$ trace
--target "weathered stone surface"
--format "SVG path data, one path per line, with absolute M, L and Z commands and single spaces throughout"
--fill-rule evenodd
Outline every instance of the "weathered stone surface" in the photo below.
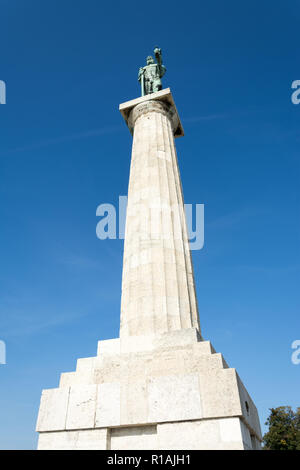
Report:
M 112 383 L 103 383 L 99 385 L 98 384 L 96 414 L 95 427 L 100 427 L 119 426 L 121 423 L 120 416 L 121 418 L 121 390 L 120 383 L 114 382 Z
M 96 429 L 92 430 L 69 431 L 55 432 L 47 432 L 39 434 L 38 450 L 107 450 L 109 443 L 109 431 L 106 429 Z
M 95 424 L 96 399 L 97 393 L 97 387 L 94 383 L 94 385 L 75 385 L 70 387 L 69 403 L 68 408 L 66 424 L 66 429 L 75 429 L 94 428 Z
M 132 368 L 132 376 L 128 378 L 129 377 L 124 376 L 123 378 L 121 396 L 121 425 L 139 424 L 143 424 L 148 422 L 147 390 L 147 385 L 146 380 L 138 375 L 134 377 L 134 371 Z
M 99 341 L 97 356 L 78 359 L 75 371 L 61 374 L 59 389 L 43 390 L 37 426 L 40 436 L 38 449 L 248 449 L 260 447 L 261 432 L 256 408 L 235 370 L 229 367 L 221 354 L 216 352 L 209 341 L 203 341 L 200 333 L 192 266 L 183 207 L 183 199 L 173 134 L 181 135 L 182 129 L 170 90 L 163 91 L 121 105 L 120 109 L 134 136 L 130 177 L 123 270 L 120 338 Z
M 98 356 L 106 355 L 119 354 L 120 352 L 120 338 L 116 338 L 116 339 L 103 340 L 98 342 Z
M 145 338 L 145 348 L 132 337 L 128 339 L 130 344 L 125 347 L 125 351 L 136 351 L 123 353 L 101 355 L 95 358 L 79 359 L 77 365 L 77 370 L 68 376 L 68 387 L 64 382 L 60 389 L 68 391 L 62 396 L 69 397 L 68 401 L 64 401 L 67 414 L 66 429 L 138 425 L 175 421 L 180 421 L 239 416 L 244 419 L 250 431 L 260 437 L 258 415 L 255 407 L 234 369 L 228 367 L 221 354 L 215 352 L 210 342 L 199 340 L 192 330 L 181 330 L 160 335 L 153 342 L 153 335 L 147 342 Z M 92 377 L 93 384 L 83 384 Z M 60 428 L 57 423 L 55 430 L 64 428 L 64 421 Z M 246 400 L 248 404 L 248 412 L 245 404 Z M 47 406 L 51 405 L 48 399 Z
M 177 444 L 174 436 L 168 441 L 168 432 L 162 435 L 155 448 L 185 448 L 185 434 L 194 436 L 187 448 L 238 448 L 250 448 L 254 445 L 259 447 L 260 429 L 256 408 L 237 375 L 235 370 L 228 367 L 221 354 L 215 352 L 210 343 L 205 341 L 195 342 L 195 335 L 191 342 L 180 342 L 177 336 L 173 332 L 165 335 L 164 341 L 157 341 L 157 348 L 149 349 L 150 339 L 145 349 L 137 342 L 137 352 L 110 354 L 84 361 L 80 360 L 76 371 L 67 376 L 69 385 L 64 384 L 58 389 L 44 391 L 41 406 L 38 425 L 38 431 L 53 431 L 71 429 L 91 429 L 139 426 L 139 445 L 152 445 L 155 439 L 153 434 L 149 437 L 143 435 L 141 429 L 153 424 L 158 425 L 171 423 L 175 426 L 163 428 L 178 436 L 183 433 L 181 441 Z M 125 449 L 132 438 L 123 430 L 120 434 L 116 433 L 113 445 Z M 83 384 L 87 377 L 93 377 L 93 384 Z M 182 331 L 182 336 L 186 338 L 189 334 Z M 71 441 L 63 440 L 62 446 Z M 135 349 L 131 343 L 129 350 Z M 82 385 L 78 385 L 79 380 L 83 380 Z M 229 421 L 236 417 L 239 421 Z
M 237 373 L 237 377 L 238 389 L 239 391 L 242 411 L 244 419 L 247 423 L 250 429 L 252 429 L 253 433 L 257 433 L 259 439 L 262 438 L 259 419 L 256 407 L 251 398 L 240 378 Z
M 157 449 L 157 439 L 156 426 L 142 426 L 144 427 L 117 428 L 111 430 L 110 445 L 110 450 L 146 450 Z
M 198 375 L 167 375 L 159 377 L 150 378 L 148 384 L 148 406 L 149 412 L 148 421 L 158 423 L 164 421 L 176 421 L 194 419 L 201 419 L 202 413 L 200 399 Z
M 241 422 L 239 418 L 229 418 L 225 419 L 215 419 L 161 424 L 157 425 L 158 445 L 158 449 L 177 450 L 182 449 L 193 450 L 197 449 L 202 450 L 244 450 L 245 446 L 242 439 Z
M 36 429 L 39 432 L 47 431 L 64 430 L 66 423 L 67 410 L 69 398 L 69 386 L 64 388 L 59 388 L 53 389 L 43 390 L 41 400 L 39 412 Z
M 178 127 L 177 113 L 172 112 L 173 106 L 148 94 L 148 99 L 119 106 L 124 116 L 129 109 L 128 120 L 129 126 L 134 128 L 132 155 L 129 184 L 127 213 L 124 248 L 121 307 L 121 323 L 120 332 L 121 342 L 124 337 L 156 334 L 182 329 L 195 328 L 200 331 L 195 290 L 194 286 L 192 262 L 189 249 L 187 231 L 176 151 L 174 143 L 174 129 Z M 170 92 L 165 93 L 157 92 L 157 96 L 166 99 L 172 100 Z

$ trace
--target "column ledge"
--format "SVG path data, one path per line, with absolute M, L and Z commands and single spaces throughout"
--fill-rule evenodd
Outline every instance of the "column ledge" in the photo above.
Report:
M 170 88 L 166 88 L 158 92 L 146 95 L 123 103 L 119 105 L 119 109 L 132 135 L 133 133 L 133 128 L 129 121 L 130 114 L 134 107 L 138 106 L 137 105 L 151 101 L 159 101 L 169 106 L 170 110 L 172 110 L 172 114 L 176 115 L 176 119 L 178 123 L 174 132 L 174 138 L 184 136 L 184 131 L 178 113 L 172 94 Z

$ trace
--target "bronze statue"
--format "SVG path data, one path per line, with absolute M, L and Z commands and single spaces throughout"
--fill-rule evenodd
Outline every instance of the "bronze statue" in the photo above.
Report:
M 138 80 L 141 84 L 141 95 L 143 96 L 147 94 L 154 93 L 162 89 L 162 84 L 161 79 L 166 71 L 166 67 L 162 63 L 162 54 L 160 48 L 156 47 L 154 50 L 155 57 L 157 63 L 155 63 L 152 56 L 147 56 L 147 65 L 143 67 L 140 67 L 138 75 Z

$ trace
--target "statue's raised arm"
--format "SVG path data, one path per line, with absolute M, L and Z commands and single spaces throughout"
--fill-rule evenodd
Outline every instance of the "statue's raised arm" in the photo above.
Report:
M 159 70 L 160 78 L 162 78 L 166 71 L 166 67 L 162 64 L 162 56 L 161 49 L 157 47 L 154 50 L 154 52 L 157 63 Z
M 151 55 L 147 57 L 147 65 L 139 69 L 138 79 L 141 84 L 141 92 L 142 96 L 147 94 L 154 93 L 162 89 L 162 84 L 161 79 L 166 71 L 166 67 L 162 63 L 162 53 L 160 48 L 155 47 L 154 52 L 157 64 Z

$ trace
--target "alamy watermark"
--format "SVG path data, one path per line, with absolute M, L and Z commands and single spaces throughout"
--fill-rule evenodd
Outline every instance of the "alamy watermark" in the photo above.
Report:
M 292 349 L 295 349 L 291 356 L 291 360 L 294 365 L 299 365 L 300 363 L 300 340 L 294 340 L 291 346 Z
M 6 104 L 6 83 L 2 80 L 0 80 L 0 104 Z
M 300 80 L 294 80 L 292 83 L 291 88 L 295 90 L 292 94 L 291 96 L 291 100 L 293 104 L 297 105 L 300 104 Z
M 0 340 L 0 365 L 6 364 L 6 345 L 4 341 L 2 340 Z
M 131 231 L 131 237 L 136 236 L 137 240 L 184 240 L 188 239 L 191 250 L 199 250 L 203 248 L 204 244 L 204 204 L 185 204 L 184 207 L 180 204 L 170 205 L 166 203 L 162 203 L 160 199 L 153 198 L 150 205 L 145 205 L 141 202 L 137 203 L 134 202 L 127 207 L 127 196 L 119 196 L 119 206 L 117 211 L 114 205 L 107 203 L 97 206 L 96 215 L 101 218 L 96 227 L 96 234 L 98 238 L 102 240 L 109 239 L 125 239 L 125 231 L 126 211 L 127 213 L 127 220 L 130 221 Z M 187 224 L 187 233 L 182 233 L 185 229 L 184 216 Z

